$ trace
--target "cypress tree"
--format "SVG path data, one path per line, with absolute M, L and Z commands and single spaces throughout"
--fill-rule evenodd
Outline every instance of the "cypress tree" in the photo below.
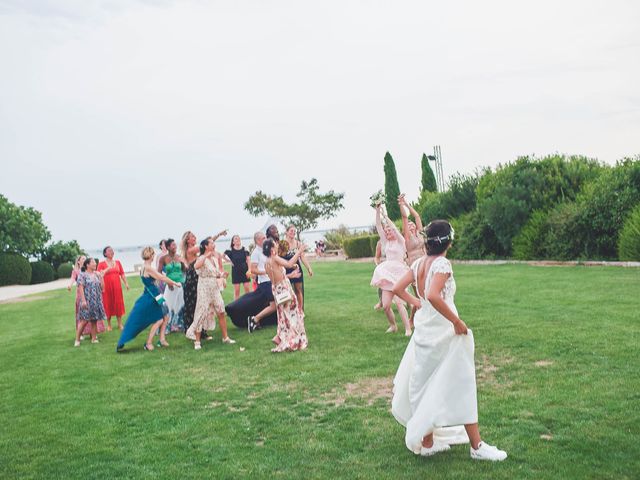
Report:
M 387 213 L 392 222 L 401 218 L 401 214 L 397 199 L 400 194 L 400 190 L 394 161 L 390 153 L 386 152 L 384 159 L 385 187 L 386 205 Z
M 428 157 L 423 153 L 421 162 L 422 172 L 422 177 L 421 181 L 422 185 L 422 191 L 437 192 L 437 182 L 433 171 L 429 163 Z

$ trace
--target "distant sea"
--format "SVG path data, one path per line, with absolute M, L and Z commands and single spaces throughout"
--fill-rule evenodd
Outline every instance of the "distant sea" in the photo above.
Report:
M 150 245 L 156 249 L 156 255 L 159 251 L 156 240 L 145 244 L 126 246 L 113 246 L 115 253 L 115 258 L 120 261 L 123 267 L 126 272 L 131 272 L 135 270 L 135 266 L 143 263 L 141 256 L 141 251 L 145 246 Z M 315 231 L 302 232 L 301 237 L 302 241 L 313 251 L 315 248 L 315 241 L 323 239 L 325 234 L 331 230 L 313 230 Z M 231 236 L 226 237 L 222 237 L 216 241 L 216 246 L 218 251 L 226 251 L 230 246 Z M 240 237 L 243 245 L 246 248 L 253 244 L 253 236 Z M 353 232 L 362 232 L 370 230 L 371 226 L 348 227 Z M 102 259 L 102 250 L 88 250 L 87 253 L 91 256 Z

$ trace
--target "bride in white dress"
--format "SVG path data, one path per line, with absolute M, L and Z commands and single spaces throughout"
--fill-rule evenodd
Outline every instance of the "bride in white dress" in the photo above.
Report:
M 406 428 L 405 444 L 410 450 L 417 454 L 428 456 L 451 449 L 449 445 L 471 442 L 470 454 L 472 459 L 499 461 L 506 459 L 507 453 L 481 441 L 478 425 L 473 333 L 459 317 L 454 302 L 456 287 L 450 262 L 446 258 L 446 253 L 452 243 L 454 232 L 450 224 L 443 220 L 435 220 L 426 227 L 426 240 L 427 255 L 415 261 L 410 271 L 397 282 L 393 290 L 396 295 L 418 308 L 414 320 L 415 330 L 395 376 L 392 409 L 393 416 Z M 408 293 L 406 289 L 412 283 L 416 283 L 418 298 Z

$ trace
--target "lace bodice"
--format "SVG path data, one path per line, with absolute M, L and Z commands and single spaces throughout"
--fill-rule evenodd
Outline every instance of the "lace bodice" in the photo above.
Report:
M 454 297 L 456 290 L 456 284 L 453 275 L 451 263 L 446 257 L 440 256 L 433 261 L 426 276 L 424 289 L 425 295 L 429 290 L 430 284 L 433 277 L 436 273 L 450 274 L 441 292 L 441 295 L 444 300 L 448 302 L 453 302 Z M 418 271 L 422 263 L 426 257 L 421 258 L 423 259 L 418 260 L 412 265 L 412 269 L 415 282 L 418 278 Z M 426 301 L 423 297 L 421 300 Z

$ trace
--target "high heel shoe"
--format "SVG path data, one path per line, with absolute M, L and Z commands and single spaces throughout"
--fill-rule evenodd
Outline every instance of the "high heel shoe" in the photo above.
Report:
M 144 346 L 144 350 L 149 351 L 153 351 L 154 349 L 154 348 L 152 344 L 145 344 Z

